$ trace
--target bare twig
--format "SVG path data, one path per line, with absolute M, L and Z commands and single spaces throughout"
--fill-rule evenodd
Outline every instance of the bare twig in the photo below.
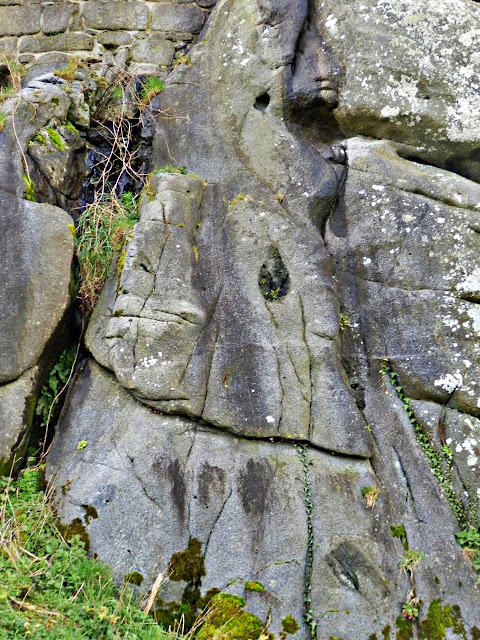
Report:
M 152 587 L 146 604 L 144 609 L 144 613 L 148 615 L 151 609 L 158 594 L 159 590 L 161 586 L 165 580 L 165 573 L 161 572 L 157 577 Z

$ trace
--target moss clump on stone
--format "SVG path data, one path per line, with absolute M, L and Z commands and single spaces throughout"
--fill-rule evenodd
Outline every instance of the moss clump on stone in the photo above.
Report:
M 169 165 L 165 165 L 165 166 L 159 168 L 154 171 L 155 174 L 160 174 L 164 173 L 169 174 L 174 174 L 187 175 L 188 173 L 186 168 L 182 166 Z
M 135 571 L 125 575 L 123 579 L 124 583 L 134 584 L 135 586 L 139 586 L 143 583 L 144 579 L 143 575 L 137 571 Z
M 244 587 L 245 587 L 245 591 L 252 592 L 262 592 L 266 589 L 265 588 L 263 584 L 257 581 L 246 581 Z
M 282 628 L 285 633 L 293 635 L 294 634 L 299 630 L 299 624 L 296 619 L 292 616 L 286 616 L 282 621 Z
M 42 146 L 46 146 L 47 142 L 45 135 L 41 132 L 40 131 L 35 134 L 35 135 L 32 140 L 32 143 L 37 143 Z
M 25 183 L 24 196 L 25 199 L 31 201 L 35 201 L 36 184 L 30 177 L 28 174 L 24 174 L 23 179 Z
M 390 635 L 391 627 L 390 625 L 386 625 L 382 630 L 382 636 L 383 640 L 390 640 Z
M 166 602 L 158 596 L 156 600 L 157 608 L 154 614 L 156 620 L 165 628 L 175 625 L 178 620 L 182 619 L 183 628 L 185 632 L 189 631 L 202 611 L 208 606 L 213 598 L 219 593 L 219 589 L 210 589 L 202 598 L 201 591 L 201 578 L 206 575 L 204 564 L 204 557 L 202 552 L 201 543 L 197 538 L 190 537 L 187 547 L 184 551 L 177 552 L 172 557 L 168 565 L 168 573 L 172 581 L 183 581 L 187 583 L 180 602 Z
M 84 547 L 87 552 L 89 551 L 90 543 L 89 536 L 85 527 L 85 526 L 80 518 L 76 518 L 69 524 L 65 525 L 59 522 L 56 526 L 65 541 L 68 542 L 76 536 L 83 542 Z
M 85 520 L 87 525 L 90 524 L 91 519 L 98 519 L 98 514 L 96 509 L 92 505 L 84 504 L 82 505 L 81 505 L 85 512 Z
M 54 75 L 67 81 L 68 82 L 73 82 L 78 67 L 78 63 L 75 58 L 71 58 L 66 66 L 62 69 L 58 69 L 54 70 Z
M 59 132 L 52 127 L 47 127 L 46 129 L 49 139 L 51 143 L 58 151 L 63 152 L 67 148 L 65 143 L 62 137 Z
M 265 632 L 265 627 L 261 620 L 256 616 L 244 610 L 245 604 L 245 600 L 241 597 L 229 594 L 219 593 L 212 599 L 209 611 L 207 612 L 205 621 L 198 631 L 197 636 L 197 640 L 207 640 L 214 638 L 217 640 L 256 640 L 261 636 L 267 637 L 273 640 L 273 635 Z
M 396 617 L 396 625 L 397 629 L 395 637 L 395 640 L 411 640 L 413 636 L 413 631 L 412 622 L 407 620 L 401 616 Z
M 445 640 L 447 637 L 447 629 L 451 629 L 456 634 L 465 637 L 465 630 L 459 606 L 442 605 L 439 599 L 435 599 L 430 603 L 426 618 L 422 621 L 420 637 L 423 640 Z
M 140 94 L 140 100 L 143 105 L 146 105 L 150 103 L 152 99 L 163 91 L 165 87 L 165 82 L 157 77 L 153 76 L 148 78 L 147 78 L 143 84 Z
M 62 127 L 63 127 L 69 131 L 71 133 L 76 136 L 80 136 L 79 132 L 73 124 L 73 123 L 68 120 L 66 120 L 63 124 L 62 122 Z
M 202 553 L 200 540 L 191 536 L 185 550 L 174 554 L 171 559 L 168 566 L 168 573 L 172 581 L 182 581 L 196 583 L 206 574 L 204 566 L 204 557 Z

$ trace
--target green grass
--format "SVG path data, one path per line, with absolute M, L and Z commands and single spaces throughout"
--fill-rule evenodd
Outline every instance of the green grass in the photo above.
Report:
M 113 258 L 120 254 L 133 227 L 139 218 L 136 197 L 131 193 L 126 192 L 119 198 L 109 196 L 94 204 L 88 206 L 79 218 L 77 227 L 76 252 L 78 263 L 78 276 L 79 284 L 78 293 L 84 313 L 89 314 L 93 308 L 104 283 L 108 276 Z
M 143 105 L 149 104 L 154 97 L 159 94 L 164 90 L 165 86 L 165 82 L 157 77 L 153 76 L 146 79 L 144 83 L 140 92 L 140 100 Z
M 0 133 L 4 130 L 6 122 L 7 115 L 4 112 L 0 111 Z
M 170 637 L 153 619 L 142 612 L 129 586 L 117 587 L 107 566 L 87 556 L 84 544 L 78 536 L 62 536 L 55 522 L 55 515 L 49 496 L 42 490 L 41 471 L 36 467 L 24 471 L 16 481 L 0 478 L 1 501 L 0 506 L 0 639 L 69 640 L 104 639 L 155 640 Z

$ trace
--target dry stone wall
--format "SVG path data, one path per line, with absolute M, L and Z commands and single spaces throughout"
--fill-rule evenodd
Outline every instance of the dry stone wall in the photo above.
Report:
M 166 2 L 121 1 L 113 2 L 92 0 L 81 2 L 31 2 L 24 0 L 0 0 L 0 50 L 24 63 L 29 63 L 42 58 L 45 54 L 53 52 L 72 53 L 89 61 L 100 61 L 110 54 L 118 57 L 122 65 L 127 61 L 133 73 L 155 74 L 172 64 L 176 50 L 181 50 L 196 38 L 201 31 L 208 15 L 216 0 L 182 0 Z

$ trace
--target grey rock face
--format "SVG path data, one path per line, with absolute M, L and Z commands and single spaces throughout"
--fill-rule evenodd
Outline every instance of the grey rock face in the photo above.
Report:
M 281 631 L 280 620 L 287 615 L 302 619 L 304 588 L 304 567 L 308 536 L 303 494 L 304 471 L 300 457 L 292 444 L 261 442 L 239 438 L 180 417 L 156 415 L 131 397 L 113 378 L 96 364 L 89 364 L 77 383 L 62 422 L 62 438 L 56 441 L 48 465 L 59 473 L 57 482 L 73 481 L 60 513 L 66 521 L 86 515 L 80 503 L 94 506 L 99 516 L 89 527 L 90 538 L 101 557 L 115 565 L 120 573 L 139 571 L 150 582 L 165 569 L 174 553 L 187 547 L 190 536 L 201 541 L 205 556 L 206 576 L 201 587 L 227 589 L 244 596 L 244 580 L 258 580 L 265 586 L 264 594 L 247 593 L 248 607 L 264 620 L 271 608 L 274 632 Z M 314 495 L 324 514 L 314 519 L 314 575 L 320 574 L 334 585 L 334 592 L 315 590 L 316 604 L 327 610 L 333 601 L 340 602 L 360 620 L 369 621 L 372 606 L 378 609 L 378 617 L 384 621 L 384 588 L 378 566 L 379 556 L 372 519 L 363 506 L 361 487 L 375 481 L 369 462 L 356 459 L 346 464 L 342 459 L 312 450 L 308 472 L 314 485 Z M 352 588 L 343 576 L 344 565 L 351 566 L 362 588 Z M 327 636 L 341 629 L 343 623 L 333 617 L 321 627 Z M 167 602 L 176 597 L 177 583 L 169 582 L 160 594 Z M 89 441 L 84 451 L 76 450 L 79 440 Z M 369 603 L 361 592 L 368 589 L 375 604 Z M 351 522 L 356 521 L 355 536 L 351 535 Z M 98 429 L 99 419 L 105 428 Z
M 35 367 L 28 370 L 15 381 L 0 386 L 0 475 L 9 475 L 13 459 L 18 463 L 21 461 L 28 443 L 37 393 L 39 368 Z
M 2 283 L 0 311 L 0 384 L 14 380 L 37 362 L 46 344 L 65 312 L 69 299 L 70 267 L 73 251 L 73 238 L 68 226 L 73 221 L 66 213 L 53 206 L 20 200 L 9 194 L 0 192 L 1 279 Z
M 474 637 L 480 622 L 480 599 L 475 576 L 454 535 L 473 516 L 477 494 L 479 396 L 475 374 L 478 367 L 478 207 L 480 188 L 476 182 L 477 125 L 469 119 L 479 95 L 463 78 L 476 71 L 475 37 L 480 23 L 477 6 L 464 0 L 451 3 L 366 1 L 353 12 L 350 2 L 219 1 L 199 42 L 190 51 L 192 65 L 179 65 L 167 76 L 165 89 L 152 103 L 156 113 L 152 170 L 175 164 L 192 173 L 154 170 L 142 195 L 141 215 L 126 248 L 123 269 L 113 269 L 89 325 L 85 342 L 93 357 L 71 390 L 49 461 L 49 473 L 72 488 L 59 500 L 63 520 L 84 517 L 83 505 L 94 505 L 99 518 L 86 522 L 92 550 L 111 563 L 119 576 L 137 569 L 149 584 L 193 538 L 200 541 L 206 569 L 202 592 L 213 586 L 243 593 L 243 580 L 261 580 L 266 596 L 248 595 L 248 608 L 265 618 L 271 606 L 273 631 L 278 632 L 285 614 L 306 620 L 296 637 L 341 638 L 396 637 L 403 605 L 415 597 L 424 603 L 411 634 L 421 637 L 431 601 L 460 606 L 466 637 Z M 389 530 L 403 524 L 409 547 L 424 554 L 412 577 L 397 568 L 405 549 Z M 164 588 L 164 601 L 181 599 L 183 586 L 172 580 Z M 377 504 L 369 508 L 361 495 L 368 486 L 380 490 Z M 446 58 L 444 32 L 460 41 L 454 55 Z M 417 439 L 419 424 L 429 436 L 428 451 Z M 384 370 L 387 362 L 397 381 L 394 388 Z M 440 456 L 436 474 L 432 473 L 432 456 Z M 81 439 L 89 442 L 82 452 L 75 447 Z M 177 7 L 197 10 L 191 2 Z
M 144 402 L 164 412 L 183 413 L 244 435 L 307 440 L 326 449 L 367 457 L 370 451 L 368 433 L 341 371 L 335 340 L 338 330 L 338 311 L 332 281 L 328 279 L 328 266 L 319 257 L 324 253 L 320 238 L 315 239 L 287 219 L 277 202 L 267 218 L 262 202 L 256 205 L 252 196 L 225 208 L 223 203 L 208 198 L 202 208 L 203 185 L 198 178 L 160 174 L 151 178 L 142 205 L 141 222 L 137 225 L 127 251 L 125 263 L 118 285 L 112 280 L 88 330 L 86 344 L 100 363 L 114 370 L 120 382 Z M 262 291 L 262 265 L 274 248 L 288 267 L 288 287 Z M 319 256 L 306 264 L 300 250 Z M 320 319 L 315 313 L 319 306 L 326 311 Z M 345 429 L 335 429 L 340 421 Z M 214 239 L 223 237 L 223 245 Z
M 332 60 L 332 79 L 342 84 L 339 105 L 335 116 L 344 134 L 349 136 L 358 134 L 410 143 L 418 148 L 411 154 L 433 164 L 450 169 L 478 181 L 480 177 L 477 153 L 479 137 L 478 121 L 475 116 L 479 102 L 478 79 L 478 25 L 480 9 L 477 3 L 460 0 L 453 0 L 448 6 L 426 0 L 411 2 L 407 0 L 368 0 L 352 12 L 349 3 L 326 0 L 315 14 L 315 25 Z M 448 32 L 451 47 L 440 35 Z
M 12 455 L 18 460 L 23 454 L 28 443 L 38 388 L 44 368 L 40 363 L 48 342 L 56 331 L 64 315 L 70 300 L 70 268 L 73 252 L 73 239 L 68 226 L 73 221 L 65 212 L 53 206 L 22 200 L 4 192 L 0 192 L 0 279 L 2 284 L 0 297 L 0 472 L 8 473 Z

